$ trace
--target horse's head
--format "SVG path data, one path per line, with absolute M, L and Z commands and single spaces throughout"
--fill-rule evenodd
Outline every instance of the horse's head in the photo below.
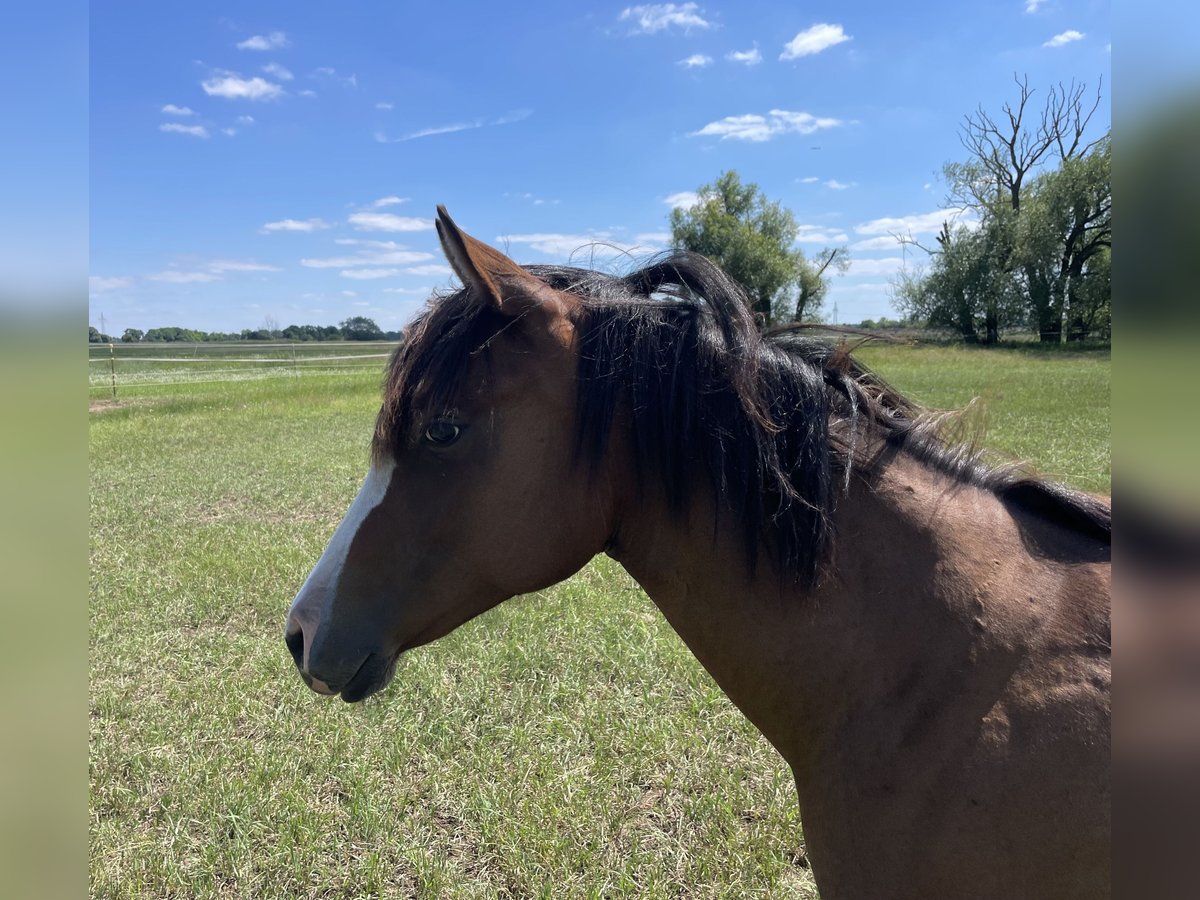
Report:
M 356 498 L 291 606 L 285 639 L 305 681 L 316 691 L 356 702 L 387 685 L 400 652 L 436 639 L 507 598 L 551 585 L 578 570 L 604 546 L 611 533 L 613 504 L 608 480 L 574 463 L 577 352 L 573 316 L 578 299 L 550 287 L 501 253 L 463 233 L 439 207 L 438 233 L 445 253 L 463 284 L 462 291 L 441 299 L 413 325 L 391 362 L 374 440 L 372 465 Z

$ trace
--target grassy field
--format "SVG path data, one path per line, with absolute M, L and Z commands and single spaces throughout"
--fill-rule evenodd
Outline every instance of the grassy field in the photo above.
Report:
M 433 645 L 407 655 L 391 688 L 361 706 L 320 700 L 300 683 L 281 639 L 286 607 L 358 488 L 377 399 L 378 368 L 134 387 L 91 414 L 90 782 L 91 894 L 95 897 L 816 897 L 804 858 L 793 787 L 786 766 L 725 698 L 627 576 L 604 557 L 553 590 L 511 601 Z M 977 394 L 985 399 L 991 444 L 1085 489 L 1108 490 L 1109 355 L 876 346 L 860 354 L 896 385 L 935 407 L 960 405 Z

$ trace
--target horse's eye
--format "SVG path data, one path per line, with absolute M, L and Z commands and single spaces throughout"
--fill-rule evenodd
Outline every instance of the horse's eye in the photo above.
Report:
M 449 422 L 439 420 L 431 423 L 426 429 L 422 436 L 423 440 L 430 445 L 444 447 L 454 443 L 461 436 L 462 428 Z

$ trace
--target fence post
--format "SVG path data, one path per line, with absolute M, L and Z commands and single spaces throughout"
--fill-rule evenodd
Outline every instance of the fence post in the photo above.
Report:
M 109 342 L 108 346 L 110 351 L 110 370 L 112 393 L 114 401 L 117 399 L 117 388 L 115 374 L 115 359 L 114 346 L 112 342 Z

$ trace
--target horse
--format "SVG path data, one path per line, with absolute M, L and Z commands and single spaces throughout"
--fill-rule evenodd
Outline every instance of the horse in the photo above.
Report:
M 388 685 L 400 654 L 438 638 L 508 598 L 549 587 L 604 552 L 629 571 L 725 693 L 787 761 L 794 775 L 808 857 L 822 898 L 1097 898 L 1110 896 L 1111 502 L 1061 487 L 946 438 L 946 422 L 902 395 L 839 346 L 797 330 L 761 331 L 742 289 L 706 257 L 676 250 L 623 277 L 564 266 L 521 265 L 462 231 L 438 206 L 437 235 L 462 288 L 430 300 L 389 360 L 363 486 L 290 607 L 284 638 L 304 681 L 317 692 L 355 703 Z

